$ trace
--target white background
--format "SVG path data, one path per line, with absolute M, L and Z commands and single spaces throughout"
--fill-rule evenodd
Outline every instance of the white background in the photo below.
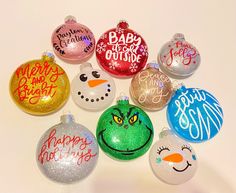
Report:
M 1 0 L 0 20 L 1 28 L 0 38 L 1 50 L 0 71 L 0 148 L 0 193 L 82 193 L 93 192 L 104 193 L 125 192 L 172 193 L 176 192 L 197 193 L 231 193 L 236 192 L 236 150 L 235 139 L 236 135 L 235 120 L 235 77 L 236 65 L 235 61 L 236 49 L 236 1 L 230 0 L 202 0 L 194 1 L 190 0 L 166 1 L 143 0 L 130 1 L 126 0 L 112 1 L 99 0 L 95 1 L 77 0 L 56 1 L 44 0 L 39 1 L 27 0 L 18 1 L 14 0 L 8 1 Z M 199 169 L 192 180 L 182 185 L 174 186 L 164 184 L 154 177 L 148 163 L 148 153 L 138 159 L 128 162 L 120 162 L 109 159 L 101 150 L 97 166 L 90 176 L 77 184 L 65 186 L 50 181 L 42 175 L 37 167 L 35 159 L 35 149 L 40 136 L 49 128 L 58 122 L 63 112 L 70 111 L 75 115 L 76 121 L 86 126 L 95 134 L 96 124 L 101 112 L 93 113 L 79 109 L 70 98 L 64 108 L 54 114 L 46 116 L 32 116 L 23 112 L 14 104 L 9 95 L 9 79 L 16 68 L 21 64 L 29 60 L 40 58 L 42 53 L 47 50 L 52 50 L 50 39 L 53 30 L 62 23 L 67 15 L 74 15 L 83 24 L 87 25 L 94 33 L 97 40 L 103 32 L 116 26 L 119 19 L 125 19 L 129 22 L 130 28 L 140 33 L 146 41 L 149 47 L 149 61 L 156 60 L 157 54 L 162 45 L 171 38 L 177 32 L 184 33 L 186 39 L 198 48 L 202 58 L 202 62 L 200 67 L 193 76 L 182 81 L 188 87 L 197 87 L 205 89 L 213 93 L 223 106 L 225 118 L 221 132 L 214 139 L 202 144 L 193 144 L 199 159 Z M 165 109 L 159 112 L 149 113 L 155 127 L 155 141 L 157 140 L 159 131 L 167 125 Z M 67 64 L 56 58 L 57 62 L 64 68 L 71 80 L 79 71 L 79 65 L 73 65 Z M 129 79 L 124 80 L 116 79 L 117 89 L 117 95 L 121 92 L 128 93 Z M 94 67 L 98 67 L 95 54 L 90 60 Z

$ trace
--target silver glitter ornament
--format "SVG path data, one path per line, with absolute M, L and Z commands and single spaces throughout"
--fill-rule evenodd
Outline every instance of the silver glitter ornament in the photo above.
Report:
M 44 133 L 39 142 L 37 147 L 36 158 L 38 166 L 41 171 L 45 176 L 54 181 L 62 183 L 72 183 L 80 180 L 84 178 L 90 174 L 96 165 L 99 153 L 98 145 L 96 139 L 92 133 L 88 129 L 82 125 L 78 124 L 74 121 L 74 117 L 70 113 L 65 115 L 61 116 L 61 123 L 54 126 Z
M 186 41 L 183 34 L 179 33 L 175 34 L 172 40 L 163 45 L 158 55 L 158 61 L 160 65 L 160 68 L 170 76 L 174 78 L 185 78 L 193 74 L 196 70 L 199 67 L 201 58 L 200 57 L 198 50 L 191 44 Z

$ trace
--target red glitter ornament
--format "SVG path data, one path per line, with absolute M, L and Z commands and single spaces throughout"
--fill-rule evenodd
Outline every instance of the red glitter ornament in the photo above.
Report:
M 96 55 L 98 62 L 102 67 L 104 69 L 108 72 L 117 77 L 129 77 L 137 73 L 142 69 L 143 69 L 145 65 L 148 58 L 148 49 L 146 44 L 143 38 L 139 34 L 132 30 L 128 28 L 129 26 L 127 22 L 123 21 L 118 23 L 117 27 L 109 30 L 102 35 L 98 41 L 96 47 Z

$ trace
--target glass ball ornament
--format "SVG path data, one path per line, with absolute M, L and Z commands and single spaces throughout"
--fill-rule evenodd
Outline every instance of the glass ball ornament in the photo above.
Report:
M 61 123 L 55 125 L 45 132 L 41 138 L 38 143 L 36 155 L 37 164 L 41 172 L 47 177 L 53 181 L 61 183 L 73 183 L 81 180 L 88 176 L 94 169 L 96 165 L 98 159 L 99 153 L 98 145 L 95 136 L 85 127 L 75 122 L 73 115 L 69 114 L 61 115 Z
M 18 107 L 27 113 L 34 115 L 46 115 L 54 112 L 60 109 L 66 102 L 69 96 L 70 90 L 70 85 L 68 77 L 65 71 L 59 65 L 55 63 L 54 55 L 48 52 L 45 52 L 41 59 L 32 60 L 25 63 L 19 66 L 13 74 L 10 81 L 10 93 L 13 100 Z
M 140 108 L 136 106 L 129 104 L 128 97 L 124 96 L 120 96 L 117 101 L 117 105 L 112 106 L 103 112 L 99 119 L 97 126 L 96 134 L 98 142 L 102 150 L 109 156 L 114 159 L 119 160 L 131 160 L 141 156 L 149 149 L 153 140 L 153 134 L 154 132 L 151 120 L 145 112 Z
M 149 63 L 146 68 L 142 70 L 132 77 L 130 88 L 130 93 L 131 97 L 135 103 L 139 106 L 143 108 L 151 111 L 155 111 L 160 110 L 166 106 L 170 99 L 172 95 L 172 85 L 170 80 L 168 76 L 163 73 L 159 70 L 159 65 L 155 63 Z
M 143 38 L 139 34 L 134 31 L 130 29 L 128 23 L 125 21 L 120 21 L 116 27 L 109 30 L 102 35 L 98 41 L 96 47 L 96 54 L 97 60 L 101 67 L 111 74 L 115 76 L 120 78 L 125 77 L 130 77 L 140 71 L 146 64 L 148 57 L 148 50 L 147 45 Z
M 65 23 L 57 27 L 54 31 L 51 38 L 52 45 L 55 53 L 58 57 L 65 61 L 69 63 L 81 63 L 87 61 L 92 55 L 94 51 L 95 47 L 95 40 L 94 35 L 90 29 L 86 26 L 81 24 L 76 21 L 75 17 L 71 16 L 67 16 L 65 19 Z
M 149 162 L 152 170 L 155 176 L 162 181 L 168 184 L 176 185 L 181 184 L 186 182 L 192 178 L 196 172 L 198 164 L 196 154 L 190 144 L 174 135 L 170 130 L 163 130 L 159 135 L 159 139 L 152 147 L 149 154 Z
M 114 99 L 115 95 L 116 89 L 115 83 L 112 77 L 103 71 L 98 69 L 93 69 L 91 64 L 89 63 L 84 63 L 80 65 L 80 72 L 73 80 L 71 84 L 71 93 L 73 101 L 80 107 L 87 110 L 93 111 L 97 111 L 105 108 L 111 104 Z
M 214 137 L 220 130 L 222 126 L 223 122 L 223 111 L 217 99 L 211 94 L 207 91 L 202 89 L 196 88 L 187 88 L 182 85 L 176 90 L 171 99 L 168 105 L 167 110 L 167 119 L 170 127 L 173 132 L 180 137 L 190 142 L 197 143 L 203 142 L 208 140 Z
M 170 76 L 174 78 L 185 78 L 191 75 L 196 71 L 200 64 L 201 58 L 199 53 L 197 49 L 193 45 L 186 41 L 183 34 L 178 33 L 174 35 L 172 40 L 163 45 L 158 55 L 158 61 L 162 70 L 168 74 Z

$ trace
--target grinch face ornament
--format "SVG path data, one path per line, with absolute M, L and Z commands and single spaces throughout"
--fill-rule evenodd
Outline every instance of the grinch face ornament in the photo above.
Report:
M 97 129 L 96 133 L 99 144 L 103 151 L 109 156 L 116 159 L 123 160 L 130 160 L 141 156 L 149 149 L 153 139 L 153 128 L 151 120 L 148 116 L 143 110 L 136 106 L 129 104 L 128 97 L 123 96 L 118 99 L 117 104 L 111 107 L 104 112 L 101 116 L 98 122 Z
M 93 69 L 90 63 L 85 63 L 80 65 L 80 72 L 73 80 L 71 84 L 72 99 L 76 104 L 84 109 L 92 111 L 100 110 L 105 108 L 106 107 L 111 104 L 115 96 L 115 90 L 116 90 L 114 81 L 113 81 L 112 77 L 103 71 L 97 69 Z
M 160 133 L 160 139 L 153 146 L 150 151 L 149 157 L 150 165 L 155 176 L 164 182 L 170 184 L 179 184 L 183 183 L 187 181 L 193 177 L 196 171 L 197 167 L 197 160 L 196 155 L 192 147 L 186 142 L 176 136 L 169 130 L 165 130 Z

